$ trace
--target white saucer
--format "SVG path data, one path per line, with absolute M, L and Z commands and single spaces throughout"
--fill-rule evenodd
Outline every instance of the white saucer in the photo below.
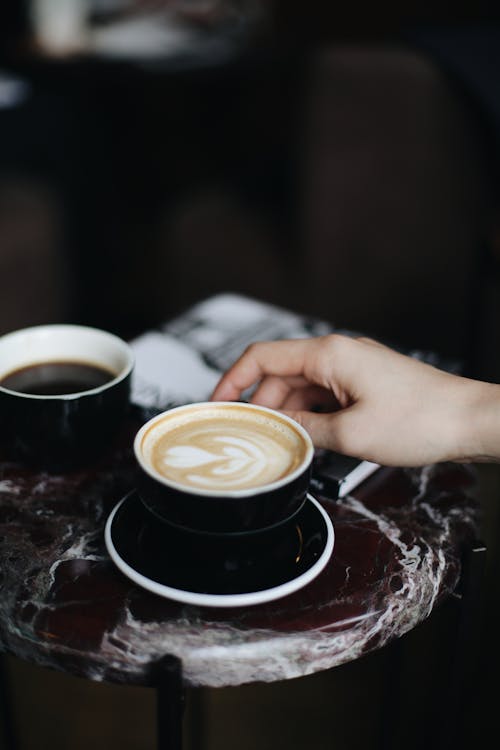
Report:
M 270 536 L 255 535 L 227 541 L 176 531 L 158 521 L 146 510 L 137 494 L 133 491 L 117 504 L 108 518 L 105 529 L 105 544 L 112 560 L 124 575 L 143 588 L 160 596 L 187 604 L 210 607 L 241 607 L 269 602 L 295 592 L 308 584 L 323 570 L 331 556 L 334 545 L 334 531 L 332 521 L 319 502 L 310 495 L 295 520 Z

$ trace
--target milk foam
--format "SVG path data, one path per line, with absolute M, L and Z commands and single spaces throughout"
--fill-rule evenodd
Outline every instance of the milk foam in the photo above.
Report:
M 280 479 L 295 470 L 304 458 L 306 448 L 300 435 L 284 421 L 237 409 L 218 409 L 215 413 L 191 413 L 191 419 L 167 420 L 159 425 L 155 435 L 150 435 L 149 450 L 145 450 L 154 469 L 166 478 L 180 484 L 209 491 L 226 490 L 237 490 L 269 484 Z
M 271 482 L 285 474 L 291 465 L 290 451 L 287 451 L 273 441 L 260 438 L 258 444 L 249 437 L 242 438 L 232 435 L 214 436 L 213 440 L 217 445 L 211 451 L 191 445 L 178 445 L 166 449 L 159 462 L 161 473 L 172 477 L 176 474 L 178 480 L 215 490 L 224 486 L 236 488 Z M 266 447 L 270 453 L 266 453 Z

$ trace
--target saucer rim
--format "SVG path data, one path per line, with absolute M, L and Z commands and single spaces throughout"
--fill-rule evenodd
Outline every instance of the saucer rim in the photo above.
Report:
M 284 597 L 301 589 L 317 577 L 326 566 L 331 557 L 335 542 L 335 533 L 332 521 L 323 506 L 308 492 L 306 502 L 311 502 L 322 517 L 325 523 L 327 532 L 325 545 L 319 557 L 312 566 L 295 578 L 267 589 L 251 592 L 224 594 L 215 594 L 195 592 L 159 583 L 139 573 L 120 556 L 113 543 L 111 530 L 114 519 L 119 509 L 136 491 L 132 490 L 116 504 L 107 519 L 104 534 L 106 547 L 112 561 L 123 574 L 142 588 L 163 598 L 190 605 L 221 608 L 228 607 L 239 607 L 266 603 Z

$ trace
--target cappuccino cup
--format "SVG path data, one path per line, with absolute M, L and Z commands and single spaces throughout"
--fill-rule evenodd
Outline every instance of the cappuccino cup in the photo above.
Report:
M 1 440 L 4 445 L 4 453 L 9 457 L 43 469 L 61 471 L 78 468 L 104 451 L 109 447 L 124 417 L 129 403 L 131 374 L 133 369 L 134 359 L 131 348 L 117 336 L 99 329 L 75 325 L 43 325 L 16 331 L 0 337 L 0 408 Z
M 305 502 L 309 485 L 314 448 L 308 433 L 294 420 L 274 410 L 251 404 L 235 402 L 201 402 L 175 408 L 156 416 L 142 426 L 134 439 L 134 452 L 139 467 L 138 492 L 145 507 L 160 520 L 185 530 L 208 533 L 233 534 L 254 532 L 272 528 L 293 518 Z

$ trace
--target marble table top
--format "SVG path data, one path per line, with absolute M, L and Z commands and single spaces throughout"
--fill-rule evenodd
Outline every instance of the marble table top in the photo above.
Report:
M 133 435 L 146 417 L 135 409 L 112 452 L 88 470 L 63 476 L 37 472 L 0 459 L 0 648 L 32 662 L 91 679 L 148 686 L 152 665 L 165 654 L 174 654 L 181 658 L 186 685 L 224 686 L 297 677 L 345 663 L 382 646 L 411 629 L 428 616 L 436 605 L 454 590 L 460 577 L 462 551 L 475 536 L 478 520 L 474 472 L 464 465 L 444 464 L 418 470 L 380 469 L 354 492 L 340 501 L 318 498 L 333 521 L 336 539 L 333 556 L 318 577 L 299 591 L 276 601 L 244 608 L 216 609 L 176 603 L 141 589 L 118 571 L 106 552 L 103 533 L 106 519 L 117 502 L 134 486 L 135 467 L 130 446 Z

